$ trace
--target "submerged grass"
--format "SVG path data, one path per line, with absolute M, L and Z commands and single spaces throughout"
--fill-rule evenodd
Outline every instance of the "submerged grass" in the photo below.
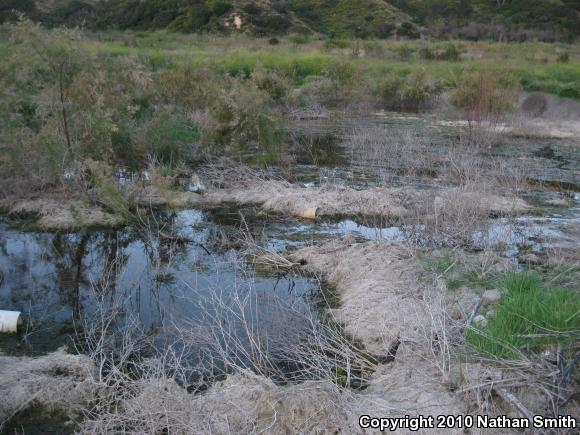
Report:
M 483 353 L 497 357 L 516 358 L 521 352 L 528 353 L 541 350 L 547 347 L 559 345 L 565 348 L 577 346 L 580 335 L 580 296 L 578 290 L 542 284 L 540 277 L 534 272 L 514 273 L 507 275 L 502 286 L 505 294 L 494 315 L 490 317 L 488 325 L 480 330 L 468 330 L 468 340 L 477 349 Z

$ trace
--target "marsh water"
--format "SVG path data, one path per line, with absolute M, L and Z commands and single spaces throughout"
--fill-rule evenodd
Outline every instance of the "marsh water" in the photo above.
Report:
M 211 296 L 253 291 L 260 306 L 269 298 L 290 298 L 310 307 L 309 297 L 318 292 L 320 284 L 313 278 L 256 269 L 249 261 L 241 239 L 251 236 L 254 242 L 271 251 L 283 252 L 304 245 L 349 234 L 360 240 L 378 239 L 405 242 L 405 230 L 392 223 L 369 219 L 308 222 L 285 217 L 261 216 L 253 206 L 215 210 L 158 211 L 139 224 L 112 230 L 93 229 L 81 232 L 57 233 L 27 231 L 20 223 L 4 218 L 0 221 L 0 309 L 21 311 L 26 322 L 18 335 L 0 335 L 0 353 L 16 355 L 47 353 L 67 343 L 87 320 L 101 315 L 103 309 L 119 309 L 125 321 L 137 322 L 140 328 L 153 334 L 164 324 L 175 322 L 203 321 L 205 300 Z M 548 247 L 576 249 L 579 244 L 580 196 L 578 185 L 580 164 L 577 145 L 566 140 L 508 138 L 483 153 L 510 162 L 525 162 L 531 187 L 521 192 L 521 196 L 534 206 L 534 213 L 513 219 L 498 218 L 484 234 L 473 234 L 473 249 L 490 248 L 517 261 L 517 254 L 523 249 L 539 252 Z M 306 187 L 339 184 L 357 188 L 381 185 L 403 186 L 411 185 L 421 189 L 432 189 L 441 185 L 437 168 L 419 175 L 404 173 L 396 160 L 379 165 L 356 157 L 356 152 L 345 145 L 345 138 L 365 129 L 382 129 L 386 135 L 409 130 L 427 139 L 433 153 L 439 153 L 459 135 L 455 128 L 438 126 L 431 117 L 381 113 L 370 116 L 335 115 L 323 120 L 309 121 L 299 126 L 300 135 L 310 138 L 307 149 L 301 149 L 291 170 L 293 181 Z

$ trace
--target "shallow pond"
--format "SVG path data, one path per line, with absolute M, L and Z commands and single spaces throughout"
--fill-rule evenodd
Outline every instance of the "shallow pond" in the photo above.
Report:
M 239 229 L 226 223 L 217 225 L 210 214 L 197 210 L 186 210 L 173 214 L 155 216 L 155 225 L 128 227 L 117 230 L 99 230 L 80 233 L 50 233 L 24 232 L 6 222 L 0 223 L 0 308 L 21 311 L 26 321 L 20 335 L 0 335 L 0 351 L 7 354 L 42 353 L 53 350 L 65 343 L 86 320 L 100 315 L 103 308 L 122 311 L 123 323 L 129 318 L 145 331 L 154 332 L 169 322 L 173 323 L 202 321 L 204 306 L 212 298 L 219 297 L 225 300 L 232 294 L 249 294 L 258 298 L 287 298 L 290 294 L 293 300 L 316 293 L 319 287 L 316 280 L 295 275 L 282 276 L 257 274 L 238 249 Z
M 320 289 L 316 280 L 296 275 L 281 275 L 257 272 L 246 260 L 240 240 L 249 234 L 256 243 L 271 251 L 281 252 L 303 245 L 350 234 L 359 240 L 386 240 L 406 242 L 405 228 L 371 219 L 312 222 L 258 215 L 252 207 L 208 211 L 186 209 L 177 213 L 162 212 L 146 217 L 142 223 L 116 230 L 97 230 L 78 233 L 44 233 L 24 231 L 7 220 L 0 222 L 0 309 L 21 311 L 26 321 L 20 335 L 0 336 L 0 352 L 10 354 L 41 354 L 55 349 L 63 344 L 82 327 L 81 320 L 97 316 L 104 307 L 121 309 L 126 323 L 128 318 L 153 335 L 167 322 L 203 322 L 205 299 L 242 293 L 259 295 L 256 304 L 266 307 L 265 300 L 273 297 L 300 302 L 308 310 L 308 297 Z M 302 157 L 291 169 L 293 181 L 308 186 L 340 184 L 358 188 L 379 185 L 410 185 L 424 189 L 433 189 L 443 184 L 437 172 L 406 174 L 400 170 L 402 162 L 395 159 L 378 163 L 358 154 L 348 142 L 353 132 L 371 129 L 389 137 L 410 131 L 430 144 L 427 151 L 436 155 L 452 144 L 459 134 L 456 128 L 439 126 L 432 117 L 382 113 L 370 116 L 344 115 L 303 123 L 299 130 L 306 140 L 298 151 Z M 540 180 L 560 189 L 530 189 L 520 194 L 538 210 L 534 215 L 509 220 L 496 218 L 485 232 L 473 234 L 473 248 L 492 248 L 513 259 L 523 246 L 535 253 L 550 246 L 576 249 L 579 244 L 580 196 L 576 188 L 580 163 L 577 147 L 562 140 L 506 138 L 504 142 L 482 153 L 486 156 L 517 162 L 525 161 L 529 180 Z M 553 200 L 568 200 L 566 206 L 553 206 Z

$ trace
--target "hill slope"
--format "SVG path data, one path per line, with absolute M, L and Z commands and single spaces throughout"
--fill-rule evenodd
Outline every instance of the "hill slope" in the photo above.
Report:
M 388 37 L 393 35 L 415 37 L 422 33 L 428 36 L 510 40 L 538 39 L 547 40 L 570 40 L 580 35 L 580 0 L 431 0 L 35 0 L 0 0 L 0 22 L 16 17 L 12 10 L 17 10 L 49 25 L 83 25 L 91 29 L 166 29 L 187 32 L 216 31 L 220 32 L 241 31 L 261 36 L 291 33 L 318 33 L 331 36 L 348 37 Z

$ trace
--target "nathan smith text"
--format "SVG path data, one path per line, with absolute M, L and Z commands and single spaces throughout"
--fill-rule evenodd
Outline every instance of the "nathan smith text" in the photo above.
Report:
M 372 417 L 368 415 L 362 415 L 359 419 L 359 425 L 363 428 L 367 428 L 378 429 L 382 431 L 394 431 L 402 429 L 407 429 L 411 431 L 417 431 L 423 429 L 448 429 L 453 428 L 457 429 L 474 428 L 487 429 L 506 428 L 511 428 L 526 429 L 530 428 L 543 429 L 573 429 L 578 427 L 578 421 L 574 418 L 570 416 L 549 417 L 539 416 L 535 416 L 530 420 L 526 418 L 509 417 L 504 415 L 495 417 L 485 416 L 457 415 L 446 415 L 434 416 L 426 415 L 395 417 Z

